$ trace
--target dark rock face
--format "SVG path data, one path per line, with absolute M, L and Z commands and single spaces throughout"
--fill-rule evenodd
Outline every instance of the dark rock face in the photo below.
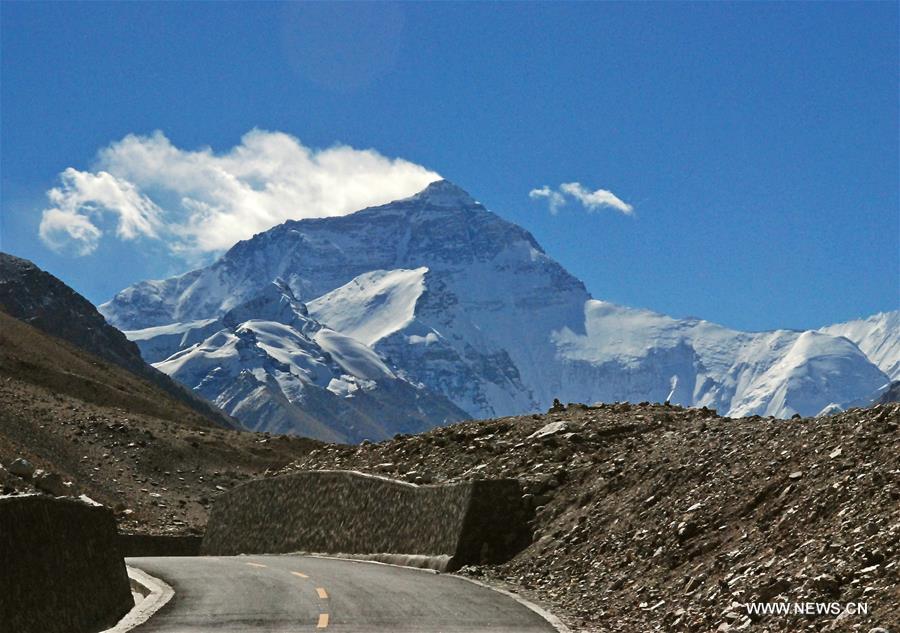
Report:
M 204 553 L 218 555 L 246 553 L 277 553 L 299 551 L 361 555 L 408 555 L 428 558 L 427 566 L 453 570 L 465 564 L 506 561 L 529 542 L 530 532 L 527 527 L 528 513 L 521 501 L 521 489 L 515 480 L 484 480 L 441 486 L 418 486 L 403 482 L 346 471 L 310 471 L 251 482 L 220 496 L 213 507 L 203 544 Z
M 89 633 L 110 627 L 129 611 L 134 604 L 123 559 L 116 544 L 116 528 L 112 513 L 106 508 L 71 499 L 55 499 L 38 495 L 0 497 L 0 559 L 2 566 L 0 577 L 0 621 L 4 631 L 20 633 Z
M 0 308 L 10 315 L 131 371 L 139 374 L 146 371 L 137 346 L 129 341 L 123 334 L 108 324 L 93 305 L 54 276 L 40 269 L 31 262 L 0 252 Z
M 24 478 L 29 478 L 35 473 L 35 467 L 27 460 L 22 458 L 18 458 L 11 463 L 8 470 L 12 474 Z
M 54 276 L 42 270 L 29 261 L 4 253 L 0 253 L 0 310 L 45 332 L 68 342 L 151 382 L 222 426 L 235 427 L 234 423 L 207 403 L 198 398 L 144 361 L 137 346 L 126 338 L 124 334 L 109 324 L 90 302 Z
M 893 402 L 900 402 L 900 381 L 893 381 L 885 392 L 880 397 L 878 400 L 878 404 L 885 404 Z

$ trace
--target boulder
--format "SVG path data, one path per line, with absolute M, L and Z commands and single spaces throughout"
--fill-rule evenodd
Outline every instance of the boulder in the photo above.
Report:
M 526 439 L 541 439 L 568 431 L 570 425 L 565 421 L 559 421 L 553 422 L 547 424 L 537 431 L 528 436 Z
M 35 468 L 33 464 L 24 458 L 18 458 L 10 464 L 8 471 L 17 476 L 24 478 L 29 478 L 35 473 Z
M 44 492 L 58 497 L 71 495 L 71 485 L 67 485 L 59 474 L 51 472 L 46 472 L 42 470 L 37 470 L 34 474 L 34 478 L 33 482 L 36 488 Z

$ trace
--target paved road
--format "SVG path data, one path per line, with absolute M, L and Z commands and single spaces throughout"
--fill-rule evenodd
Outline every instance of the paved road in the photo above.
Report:
M 370 563 L 297 556 L 243 556 L 239 557 L 185 557 L 129 558 L 127 563 L 165 581 L 174 588 L 176 596 L 147 622 L 134 630 L 138 633 L 213 633 L 297 633 L 305 631 L 320 633 L 544 633 L 555 631 L 545 620 L 524 606 L 504 595 L 452 576 Z

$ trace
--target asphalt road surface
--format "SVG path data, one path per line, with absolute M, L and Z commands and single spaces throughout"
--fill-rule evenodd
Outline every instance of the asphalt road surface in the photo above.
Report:
M 306 631 L 320 633 L 516 633 L 551 632 L 556 630 L 537 614 L 507 596 L 453 576 L 391 566 L 351 561 L 299 556 L 241 556 L 237 557 L 184 557 L 128 558 L 127 563 L 165 581 L 175 589 L 175 597 L 144 624 L 133 630 L 139 633 L 213 633 L 297 633 Z

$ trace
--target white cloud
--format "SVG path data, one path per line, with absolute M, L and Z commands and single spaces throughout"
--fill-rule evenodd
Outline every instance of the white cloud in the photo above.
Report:
M 77 255 L 87 255 L 93 252 L 97 246 L 102 232 L 85 216 L 69 211 L 56 208 L 52 208 L 44 211 L 43 217 L 39 229 L 39 233 L 42 240 L 54 250 L 62 252 L 69 249 Z
M 529 197 L 533 199 L 546 198 L 548 201 L 549 208 L 552 214 L 556 214 L 561 206 L 565 205 L 566 201 L 562 194 L 549 188 L 546 184 L 542 188 L 530 190 Z
M 570 195 L 578 200 L 589 210 L 594 210 L 602 206 L 610 207 L 625 214 L 631 214 L 634 208 L 620 199 L 610 191 L 602 189 L 598 189 L 592 192 L 586 189 L 578 182 L 571 183 L 564 183 L 560 185 L 560 190 Z
M 148 136 L 130 135 L 100 151 L 93 171 L 79 171 L 70 167 L 61 174 L 62 185 L 47 192 L 52 206 L 44 211 L 40 233 L 46 244 L 58 250 L 76 242 L 76 252 L 86 255 L 97 248 L 102 231 L 97 222 L 106 217 L 117 220 L 116 235 L 122 239 L 150 238 L 166 240 L 174 252 L 193 254 L 221 250 L 286 220 L 340 215 L 414 194 L 441 176 L 404 159 L 390 159 L 371 149 L 361 150 L 342 145 L 320 150 L 308 148 L 292 135 L 255 129 L 243 136 L 240 144 L 221 154 L 208 149 L 184 150 L 174 146 L 160 131 Z
M 131 240 L 143 235 L 156 238 L 160 222 L 161 210 L 148 198 L 140 194 L 131 183 L 119 179 L 104 170 L 96 173 L 84 172 L 69 168 L 60 175 L 61 186 L 49 190 L 47 194 L 53 206 L 44 212 L 39 231 L 43 240 L 58 251 L 70 246 L 79 254 L 84 255 L 95 251 L 102 232 L 93 221 L 107 212 L 118 216 L 117 234 L 121 239 Z
M 588 211 L 595 211 L 603 207 L 611 208 L 626 215 L 633 215 L 633 206 L 625 202 L 610 191 L 602 189 L 590 191 L 577 182 L 560 184 L 558 192 L 546 186 L 529 192 L 530 198 L 547 198 L 551 213 L 556 214 L 559 208 L 565 204 L 566 200 L 564 194 L 569 196 L 580 202 Z

